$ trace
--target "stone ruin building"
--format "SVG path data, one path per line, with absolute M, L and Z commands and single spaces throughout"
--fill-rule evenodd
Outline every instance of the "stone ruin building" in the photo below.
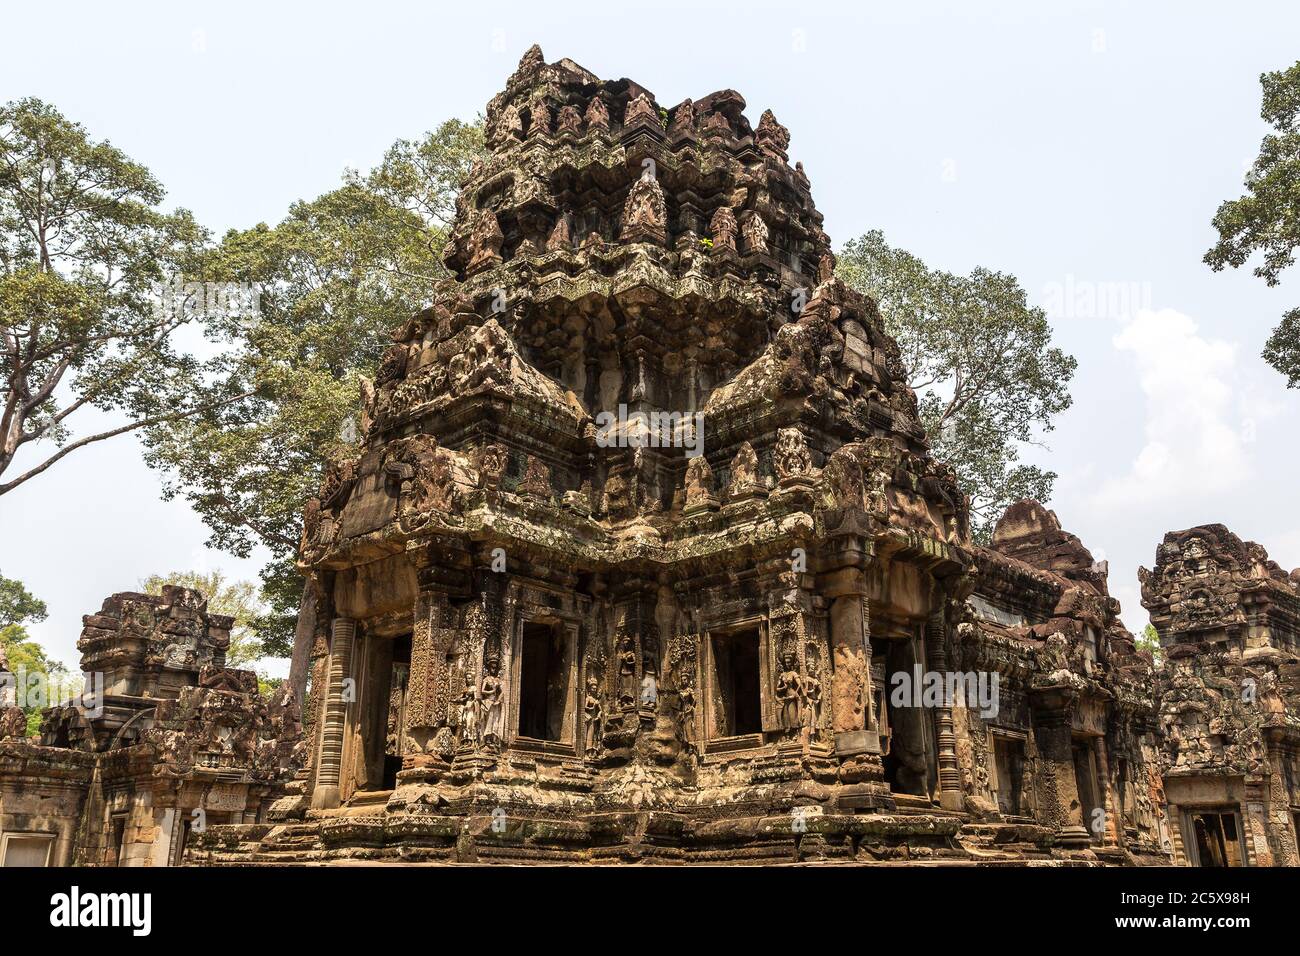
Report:
M 224 667 L 232 619 L 207 612 L 206 602 L 196 590 L 167 586 L 161 596 L 124 592 L 108 598 L 98 613 L 85 616 L 79 645 L 84 673 L 102 676 L 102 687 L 89 686 L 77 700 L 45 709 L 39 739 L 27 739 L 23 711 L 14 705 L 17 679 L 0 656 L 0 684 L 7 692 L 0 704 L 0 865 L 167 866 L 181 861 L 187 841 L 210 825 L 266 820 L 276 798 L 282 798 L 304 756 L 296 702 L 290 694 L 277 701 L 259 695 L 255 673 Z
M 486 112 L 490 158 L 475 166 L 462 192 L 444 258 L 453 278 L 398 332 L 365 399 L 357 453 L 334 461 L 305 516 L 301 563 L 318 590 L 322 624 L 314 648 L 312 760 L 296 823 L 211 827 L 193 846 L 194 863 L 351 859 L 541 862 L 879 860 L 1144 862 L 1166 858 L 1149 665 L 1119 621 L 1103 567 L 1038 504 L 1012 507 L 987 549 L 972 543 L 967 500 L 947 466 L 931 457 L 898 352 L 873 302 L 841 283 L 803 168 L 788 159 L 789 132 L 768 111 L 752 126 L 742 97 L 730 89 L 668 107 L 632 80 L 604 81 L 567 59 L 548 65 L 533 47 Z M 977 672 L 997 681 L 991 704 L 974 684 Z
M 788 162 L 789 133 L 767 111 L 753 127 L 730 89 L 668 107 L 632 80 L 603 81 L 567 59 L 548 65 L 534 46 L 487 110 L 489 157 L 471 170 L 443 256 L 450 274 L 430 304 L 399 330 L 363 400 L 360 444 L 332 462 L 305 513 L 300 565 L 315 591 L 317 627 L 301 626 L 294 660 L 309 662 L 310 692 L 300 729 L 294 688 L 276 703 L 257 697 L 253 675 L 222 667 L 228 621 L 207 614 L 194 592 L 115 596 L 86 621 L 84 667 L 109 675 L 102 715 L 67 706 L 50 710 L 40 742 L 0 741 L 0 832 L 53 834 L 52 859 L 87 863 L 300 864 L 339 861 L 618 863 L 939 862 L 957 864 L 1295 863 L 1297 580 L 1217 525 L 1169 535 L 1142 590 L 1171 669 L 1162 676 L 1121 623 L 1104 566 L 1038 502 L 1015 503 L 983 547 L 971 538 L 968 501 L 949 468 L 931 456 L 900 356 L 873 302 L 842 284 L 801 164 Z M 1258 695 L 1243 705 L 1236 689 L 1249 681 Z
M 1143 599 L 1167 661 L 1158 676 L 1159 717 L 1163 739 L 1164 782 L 1176 863 L 1207 866 L 1300 865 L 1296 836 L 1300 831 L 1300 568 L 1287 574 L 1255 542 L 1244 542 L 1221 524 L 1212 524 L 1167 534 L 1157 551 L 1154 570 L 1140 569 Z

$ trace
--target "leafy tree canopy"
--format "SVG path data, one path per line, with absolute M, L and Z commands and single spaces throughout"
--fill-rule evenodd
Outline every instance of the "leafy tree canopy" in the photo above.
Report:
M 1155 664 L 1159 667 L 1163 662 L 1163 655 L 1158 634 L 1154 626 L 1148 623 L 1140 634 L 1135 639 L 1135 646 L 1137 650 L 1144 650 L 1151 653 Z
M 48 615 L 45 603 L 27 591 L 20 581 L 8 578 L 0 573 L 0 629 L 24 624 L 30 621 L 44 621 Z
M 472 162 L 483 154 L 481 125 L 450 120 L 418 141 L 398 140 L 368 176 L 348 171 L 340 187 L 311 201 L 296 202 L 278 225 L 232 231 L 202 258 L 205 280 L 256 283 L 260 291 L 258 315 L 222 317 L 208 323 L 207 332 L 223 349 L 218 361 L 227 393 L 247 396 L 192 417 L 159 422 L 146 432 L 147 460 L 164 472 L 166 497 L 184 496 L 209 525 L 211 545 L 245 557 L 260 543 L 273 555 L 262 573 L 263 593 L 271 607 L 257 624 L 265 654 L 284 656 L 290 652 L 304 582 L 294 567 L 303 506 L 318 486 L 325 461 L 353 439 L 362 380 L 372 376 L 392 332 L 427 302 L 433 285 L 446 276 L 440 257 L 457 190 Z
M 195 317 L 195 308 L 182 301 L 167 309 L 159 293 L 174 276 L 190 271 L 207 237 L 186 210 L 161 211 L 164 190 L 149 170 L 107 142 L 92 142 L 85 129 L 39 99 L 23 99 L 0 107 L 0 496 L 31 480 L 76 449 L 150 424 L 175 420 L 233 397 L 207 385 L 197 359 L 175 347 L 175 331 Z M 128 423 L 77 437 L 71 433 L 77 411 L 91 406 L 124 414 Z M 24 447 L 33 458 L 22 470 L 12 466 Z
M 1212 221 L 1219 235 L 1218 241 L 1205 255 L 1203 260 L 1217 272 L 1228 266 L 1239 268 L 1258 252 L 1262 255 L 1253 272 L 1270 286 L 1278 285 L 1282 273 L 1294 263 L 1296 250 L 1300 243 L 1300 61 L 1288 69 L 1261 75 L 1263 92 L 1261 117 L 1276 130 L 1263 138 L 1259 153 L 1245 179 L 1246 195 L 1222 203 Z M 1287 378 L 1288 387 L 1300 387 L 1300 308 L 1288 310 L 1266 343 L 1262 357 Z
M 934 454 L 954 468 L 963 489 L 971 496 L 972 528 L 977 537 L 985 541 L 1007 505 L 1024 497 L 1047 502 L 1057 474 L 1020 462 L 1020 450 L 1054 428 L 1053 419 L 1073 402 L 1068 389 L 1077 360 L 1051 345 L 1051 330 L 1044 310 L 1029 305 L 1025 291 L 1013 275 L 977 268 L 968 277 L 928 268 L 916 255 L 890 246 L 878 230 L 846 243 L 839 257 L 838 273 L 848 285 L 875 298 L 890 334 L 897 340 Z
M 21 674 L 26 682 L 33 675 L 43 675 L 48 686 L 53 678 L 59 678 L 64 688 L 70 692 L 76 689 L 67 683 L 68 668 L 49 657 L 39 643 L 31 639 L 24 625 L 29 622 L 44 620 L 47 616 L 46 605 L 27 591 L 21 582 L 0 575 L 0 660 L 13 674 Z M 57 700 L 20 700 L 27 717 L 27 732 L 29 736 L 38 733 L 42 709 Z

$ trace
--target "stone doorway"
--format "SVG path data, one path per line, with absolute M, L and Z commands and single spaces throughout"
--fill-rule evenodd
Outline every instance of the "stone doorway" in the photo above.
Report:
M 566 706 L 571 696 L 569 656 L 564 633 L 559 626 L 535 622 L 524 622 L 522 631 L 517 732 L 519 736 L 538 740 L 558 742 L 564 740 Z
M 760 632 L 758 628 L 747 629 L 713 634 L 711 638 L 714 695 L 712 728 L 714 737 L 733 737 L 761 734 L 762 727 Z
M 932 763 L 931 709 L 924 707 L 917 676 L 924 673 L 918 638 L 913 636 L 882 641 L 878 653 L 883 659 L 882 671 L 889 676 L 885 696 L 885 726 L 888 734 L 882 738 L 884 776 L 892 793 L 923 797 L 930 797 L 935 770 Z M 909 690 L 905 695 L 896 691 Z
M 404 737 L 405 701 L 411 650 L 411 636 L 407 634 L 391 637 L 368 633 L 362 644 L 364 659 L 358 690 L 360 752 L 356 765 L 356 791 L 381 791 L 395 789 L 396 776 L 402 765 L 402 742 Z
M 992 735 L 997 804 L 1000 813 L 1006 816 L 1019 816 L 1028 812 L 1023 804 L 1025 753 L 1025 745 L 1023 740 L 998 734 Z

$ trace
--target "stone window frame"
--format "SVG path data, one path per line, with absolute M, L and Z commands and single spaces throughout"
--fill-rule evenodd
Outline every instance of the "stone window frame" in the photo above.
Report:
M 774 686 L 770 644 L 770 622 L 767 614 L 759 613 L 718 623 L 710 623 L 703 632 L 703 652 L 698 655 L 700 672 L 697 676 L 700 692 L 697 696 L 697 739 L 701 741 L 703 754 L 729 754 L 756 751 L 766 747 L 775 709 Z M 761 728 L 757 734 L 714 736 L 714 679 L 716 672 L 714 656 L 714 636 L 725 636 L 757 628 L 759 648 L 759 696 Z
M 1182 844 L 1184 857 L 1188 866 L 1195 868 L 1201 868 L 1194 826 L 1193 817 L 1202 814 L 1233 815 L 1242 862 L 1240 869 L 1256 866 L 1251 857 L 1251 850 L 1247 840 L 1245 815 L 1240 803 L 1205 803 L 1207 804 L 1179 805 L 1179 834 Z
M 46 856 L 41 868 L 48 868 L 52 866 L 53 851 L 58 838 L 58 834 L 50 831 L 7 831 L 0 835 L 0 868 L 5 868 L 9 849 L 9 845 L 12 840 L 43 840 L 46 845 Z
M 554 608 L 519 602 L 510 631 L 508 660 L 503 662 L 508 669 L 505 674 L 506 691 L 505 712 L 503 716 L 505 735 L 503 746 L 516 751 L 571 757 L 579 756 L 578 741 L 581 730 L 579 711 L 581 705 L 582 655 L 582 629 L 580 616 Z M 564 739 L 557 741 L 539 739 L 522 735 L 518 732 L 521 691 L 520 672 L 523 661 L 523 637 L 526 624 L 540 624 L 560 629 L 568 646 L 569 654 L 569 680 L 567 712 L 571 717 L 565 724 Z
M 1001 813 L 1000 799 L 1002 782 L 998 768 L 997 753 L 997 740 L 1014 742 L 1021 744 L 1022 776 L 1021 804 L 1017 814 L 1011 815 L 1015 819 L 1036 820 L 1036 800 L 1033 792 L 1023 788 L 1023 773 L 1030 771 L 1029 738 L 1028 731 L 1002 725 L 986 724 L 987 766 L 990 778 L 990 791 Z

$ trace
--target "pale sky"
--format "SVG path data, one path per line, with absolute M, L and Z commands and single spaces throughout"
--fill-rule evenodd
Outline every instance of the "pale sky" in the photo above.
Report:
M 1219 202 L 1236 196 L 1263 134 L 1258 76 L 1300 59 L 1300 6 L 1275 3 L 845 3 L 492 4 L 244 3 L 105 5 L 10 5 L 4 14 L 0 101 L 36 95 L 148 166 L 169 190 L 168 204 L 189 207 L 214 232 L 280 220 L 291 202 L 327 192 L 347 166 L 369 169 L 396 138 L 417 136 L 451 116 L 471 120 L 500 88 L 529 44 L 540 43 L 548 61 L 569 57 L 604 78 L 633 77 L 666 105 L 731 87 L 746 97 L 751 122 L 767 107 L 792 131 L 791 160 L 802 160 L 835 246 L 874 227 L 934 267 L 966 272 L 977 265 L 1012 272 L 1038 304 L 1053 305 L 1054 341 L 1079 359 L 1072 406 L 1035 460 L 1061 474 L 1051 508 L 1108 565 L 1130 630 L 1145 625 L 1136 578 L 1166 531 L 1216 521 L 1263 545 L 1285 569 L 1300 565 L 1300 517 L 1294 505 L 1299 397 L 1258 356 L 1269 331 L 1300 298 L 1300 268 L 1271 290 L 1247 271 L 1214 274 L 1200 259 L 1215 238 L 1210 221 Z M 216 567 L 253 580 L 260 565 L 205 548 L 206 527 L 184 502 L 165 503 L 135 441 L 126 437 L 76 452 L 38 479 L 0 499 L 0 569 L 49 603 L 51 617 L 31 630 L 55 657 L 75 665 L 81 616 L 151 573 Z

